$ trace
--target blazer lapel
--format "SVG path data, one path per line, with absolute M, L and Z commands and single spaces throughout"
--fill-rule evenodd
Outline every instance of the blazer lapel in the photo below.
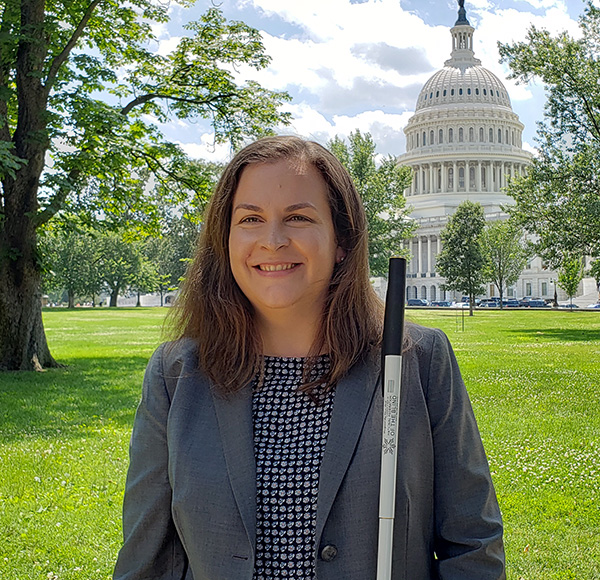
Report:
M 254 451 L 252 409 L 252 391 L 249 385 L 225 400 L 213 391 L 213 398 L 229 477 L 236 502 L 250 542 L 254 550 L 256 533 L 256 468 Z
M 337 386 L 327 442 L 321 466 L 321 474 L 319 487 L 317 513 L 316 538 L 320 538 L 334 500 L 351 460 L 369 410 L 373 396 L 379 383 L 379 368 L 375 365 L 362 363 L 354 366 L 349 373 Z

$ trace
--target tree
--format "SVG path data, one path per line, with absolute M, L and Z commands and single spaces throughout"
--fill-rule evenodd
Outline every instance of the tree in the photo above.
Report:
M 125 290 L 137 282 L 141 285 L 147 271 L 143 273 L 143 259 L 138 244 L 126 241 L 117 233 L 110 233 L 100 238 L 97 243 L 96 252 L 96 260 L 99 278 L 110 294 L 110 301 L 109 306 L 116 307 L 118 296 Z
M 437 258 L 437 270 L 446 279 L 442 288 L 461 292 L 469 296 L 469 310 L 472 317 L 475 300 L 475 296 L 483 292 L 485 259 L 482 249 L 481 238 L 485 225 L 484 211 L 482 205 L 466 200 L 459 205 L 440 234 L 442 242 L 442 249 Z
M 579 284 L 583 277 L 583 267 L 581 258 L 575 257 L 569 257 L 564 260 L 558 272 L 558 279 L 557 283 L 565 292 L 569 298 L 572 305 L 572 298 L 576 295 Z
M 528 33 L 526 42 L 499 45 L 501 57 L 511 68 L 511 77 L 524 84 L 538 77 L 544 84 L 547 95 L 544 120 L 538 127 L 538 156 L 534 159 L 528 175 L 512 181 L 507 191 L 515 200 L 515 205 L 507 210 L 531 233 L 536 234 L 535 251 L 553 267 L 558 267 L 573 254 L 600 256 L 600 90 L 600 10 L 589 2 L 579 21 L 582 34 L 577 40 L 564 33 L 553 38 L 547 31 L 531 27 Z
M 404 240 L 409 239 L 416 228 L 415 222 L 409 219 L 404 196 L 404 191 L 413 178 L 410 168 L 398 166 L 394 158 L 390 156 L 385 158 L 378 167 L 376 161 L 375 145 L 369 132 L 363 135 L 357 130 L 349 135 L 349 145 L 337 136 L 327 145 L 330 149 L 348 170 L 361 197 L 367 214 L 369 237 L 369 257 L 371 276 L 387 276 L 389 257 L 406 255 L 403 245 Z
M 41 240 L 40 248 L 45 266 L 44 285 L 47 289 L 61 289 L 66 292 L 68 307 L 74 308 L 76 298 L 92 298 L 100 292 L 101 286 L 97 271 L 94 252 L 94 238 L 90 233 L 73 230 L 59 230 L 54 232 L 48 232 Z
M 194 190 L 196 176 L 181 148 L 163 139 L 157 123 L 206 117 L 212 125 L 216 140 L 239 144 L 245 135 L 259 136 L 276 124 L 288 122 L 289 116 L 277 110 L 288 95 L 266 90 L 252 81 L 240 86 L 232 73 L 242 65 L 260 69 L 270 62 L 257 31 L 240 22 L 227 22 L 217 8 L 210 8 L 200 19 L 187 25 L 188 33 L 167 56 L 150 50 L 155 24 L 167 22 L 171 3 L 148 0 L 133 0 L 124 4 L 115 0 L 73 0 L 59 4 L 40 0 L 8 0 L 0 4 L 0 369 L 38 369 L 55 364 L 47 345 L 41 317 L 40 269 L 37 244 L 38 230 L 60 213 L 85 213 L 89 222 L 101 217 L 106 225 L 119 221 L 131 227 L 143 220 L 157 224 L 156 208 L 148 194 L 147 183 L 182 182 L 186 191 Z M 192 5 L 194 0 L 178 0 L 181 5 Z M 168 194 L 179 195 L 175 187 Z
M 500 307 L 503 307 L 504 290 L 516 282 L 524 268 L 529 254 L 522 241 L 524 234 L 523 230 L 517 227 L 509 220 L 489 222 L 483 229 L 481 237 L 481 246 L 484 259 L 484 279 L 494 284 L 498 290 L 500 299 Z

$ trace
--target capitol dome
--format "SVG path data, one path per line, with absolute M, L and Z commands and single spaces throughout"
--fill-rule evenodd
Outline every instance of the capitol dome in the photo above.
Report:
M 505 107 L 512 110 L 509 96 L 505 87 L 498 77 L 481 65 L 481 61 L 474 56 L 473 45 L 473 29 L 466 17 L 465 7 L 461 4 L 458 19 L 451 31 L 452 35 L 452 49 L 451 58 L 444 63 L 444 68 L 433 75 L 425 84 L 417 100 L 416 111 L 423 109 L 435 107 L 469 103 Z
M 456 103 L 466 103 L 490 105 L 494 107 L 503 106 L 512 110 L 509 96 L 503 84 L 497 76 L 479 64 L 455 66 L 450 59 L 444 68 L 433 75 L 425 84 L 417 100 L 416 111 L 428 108 L 443 106 L 444 107 Z

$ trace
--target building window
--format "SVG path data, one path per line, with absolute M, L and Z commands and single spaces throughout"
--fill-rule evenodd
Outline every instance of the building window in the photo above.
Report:
M 509 142 L 509 132 L 507 129 L 505 132 L 505 142 L 508 146 Z
M 541 292 L 542 296 L 546 296 L 548 295 L 547 286 L 547 282 L 542 282 L 541 285 Z
M 416 143 L 417 147 L 421 146 L 419 144 L 419 135 L 417 132 L 416 139 Z
M 481 167 L 481 179 L 482 189 L 486 189 L 487 185 L 486 173 L 486 169 L 485 167 Z
M 448 171 L 448 189 L 452 190 L 454 187 L 454 172 L 453 168 L 449 168 Z
M 445 97 L 447 96 L 447 91 L 448 90 L 444 89 L 443 94 L 444 98 Z
M 459 88 L 459 95 L 462 95 L 463 93 L 463 88 Z
M 459 142 L 463 142 L 464 140 L 463 128 L 459 128 Z
M 532 284 L 528 282 L 528 283 L 525 284 L 526 290 L 525 294 L 527 295 L 525 296 L 531 296 L 532 294 Z
M 436 98 L 440 97 L 439 96 L 439 90 L 437 90 L 436 93 Z
M 469 171 L 469 185 L 470 189 L 475 189 L 476 185 L 475 180 L 475 168 L 470 166 Z
M 485 88 L 484 87 L 483 92 L 484 96 L 487 96 L 487 89 Z
M 419 192 L 419 174 L 418 170 L 416 170 L 414 176 L 415 193 L 418 194 Z
M 470 127 L 469 130 L 469 142 L 474 142 L 474 131 L 473 127 Z
M 450 127 L 448 137 L 449 143 L 452 143 L 453 141 L 453 129 L 451 128 Z
M 484 130 L 482 126 L 479 130 L 479 140 L 480 142 L 484 142 Z
M 458 184 L 460 189 L 464 189 L 465 185 L 465 171 L 464 167 L 460 167 L 459 170 L 459 179 Z
M 455 91 L 453 87 L 451 90 L 451 96 L 454 96 Z
M 467 90 L 467 94 L 470 95 L 471 95 L 471 88 L 468 88 Z
M 429 144 L 432 145 L 434 144 L 434 132 L 432 129 L 430 132 L 430 137 Z
M 424 131 L 422 134 L 422 140 L 423 146 L 426 146 L 426 134 Z
M 442 177 L 442 172 L 441 168 L 439 169 L 438 170 L 438 179 L 437 190 L 440 191 L 441 191 L 442 183 L 441 185 Z
M 444 130 L 440 129 L 438 135 L 438 140 L 439 144 L 442 144 L 443 142 L 443 131 Z
M 501 129 L 498 129 L 498 143 L 502 143 L 502 133 Z
M 493 130 L 491 127 L 489 130 L 489 142 L 492 143 L 493 143 Z

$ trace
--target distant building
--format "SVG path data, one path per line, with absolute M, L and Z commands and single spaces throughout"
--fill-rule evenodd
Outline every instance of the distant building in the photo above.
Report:
M 461 202 L 467 200 L 481 203 L 488 220 L 507 219 L 501 207 L 514 201 L 502 191 L 509 177 L 524 174 L 533 156 L 522 148 L 523 125 L 512 108 L 508 92 L 500 79 L 480 64 L 473 51 L 474 29 L 467 20 L 465 8 L 461 5 L 456 23 L 451 30 L 451 58 L 424 85 L 418 98 L 415 111 L 404 130 L 406 137 L 406 153 L 398 157 L 399 164 L 412 167 L 414 180 L 405 193 L 408 205 L 414 208 L 411 215 L 419 224 L 416 234 L 408 244 L 413 257 L 408 269 L 407 298 L 424 298 L 431 300 L 460 297 L 454 293 L 445 293 L 440 287 L 444 280 L 436 271 L 436 258 L 441 249 L 440 232 Z M 535 258 L 529 263 L 515 286 L 508 289 L 508 296 L 552 298 L 555 291 L 556 272 L 543 269 L 541 259 Z M 493 284 L 488 284 L 486 296 L 499 295 Z M 564 298 L 559 288 L 559 299 Z

